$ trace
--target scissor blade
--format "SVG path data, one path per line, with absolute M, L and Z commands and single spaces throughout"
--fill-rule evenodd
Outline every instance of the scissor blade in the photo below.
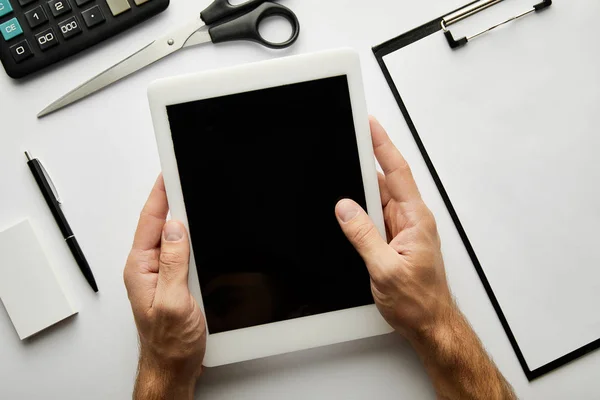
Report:
M 160 40 L 151 43 L 117 64 L 107 69 L 63 96 L 40 112 L 37 117 L 39 118 L 58 110 L 87 96 L 147 66 L 180 49 L 180 46 L 170 46 L 166 41 Z

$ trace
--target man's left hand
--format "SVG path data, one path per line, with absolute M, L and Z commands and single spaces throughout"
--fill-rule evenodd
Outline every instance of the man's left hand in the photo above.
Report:
M 177 221 L 166 222 L 168 206 L 162 174 L 157 180 L 140 217 L 132 248 L 124 270 L 124 279 L 140 338 L 140 362 L 134 397 L 147 399 L 160 398 L 191 398 L 196 380 L 201 372 L 206 343 L 206 330 L 204 317 L 196 301 L 190 293 L 188 286 L 188 273 L 190 252 L 188 235 L 182 223 Z

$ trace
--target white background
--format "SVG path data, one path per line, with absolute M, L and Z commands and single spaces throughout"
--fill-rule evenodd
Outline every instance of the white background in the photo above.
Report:
M 36 113 L 65 92 L 200 11 L 208 1 L 176 0 L 162 16 L 30 79 L 18 83 L 0 73 L 0 230 L 29 216 L 67 294 L 80 311 L 77 316 L 28 341 L 20 342 L 4 310 L 0 307 L 0 398 L 127 399 L 131 394 L 137 359 L 136 332 L 122 280 L 122 271 L 140 210 L 158 173 L 159 163 L 146 97 L 146 86 L 155 78 L 350 45 L 361 53 L 368 109 L 382 121 L 411 164 L 423 194 L 438 220 L 450 283 L 460 305 L 494 359 L 522 398 L 557 399 L 566 398 L 597 399 L 600 386 L 597 381 L 600 353 L 591 354 L 530 384 L 524 375 L 375 60 L 371 47 L 463 4 L 457 0 L 385 0 L 373 1 L 327 0 L 288 0 L 283 2 L 297 13 L 303 28 L 300 39 L 290 50 L 276 52 L 251 43 L 228 44 L 193 48 L 180 52 L 88 99 L 43 120 L 35 120 Z M 207 370 L 199 382 L 197 396 L 204 399 L 296 399 L 435 398 L 434 392 L 414 352 L 401 339 L 391 335 Z M 64 209 L 97 278 L 101 293 L 94 295 L 77 268 L 26 165 L 23 150 L 40 158 L 52 175 L 64 201 Z

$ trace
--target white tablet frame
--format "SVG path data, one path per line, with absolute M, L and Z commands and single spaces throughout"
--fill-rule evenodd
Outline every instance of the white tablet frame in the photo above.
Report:
M 163 79 L 153 82 L 148 89 L 148 95 L 166 189 L 172 218 L 182 221 L 189 230 L 188 222 L 167 113 L 166 106 L 318 79 L 343 75 L 347 76 L 367 206 L 371 217 L 381 234 L 385 237 L 385 231 L 364 91 L 358 54 L 350 49 L 337 50 L 289 57 L 229 68 Z M 374 304 L 215 334 L 209 332 L 204 365 L 211 367 L 378 335 L 390 332 L 391 328 L 380 315 Z M 192 245 L 189 273 L 189 286 L 191 292 L 203 309 L 202 299 Z

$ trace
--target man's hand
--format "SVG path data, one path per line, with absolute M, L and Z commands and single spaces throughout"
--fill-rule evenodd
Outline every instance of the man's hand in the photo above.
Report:
M 343 231 L 365 261 L 371 277 L 371 288 L 376 305 L 389 324 L 409 340 L 421 357 L 440 397 L 446 399 L 514 399 L 514 393 L 485 352 L 476 335 L 455 305 L 447 283 L 440 242 L 434 217 L 423 201 L 408 165 L 403 157 L 395 147 L 382 127 L 375 119 L 371 119 L 371 132 L 375 155 L 385 174 L 379 174 L 379 184 L 388 240 L 382 237 L 365 211 L 354 201 L 346 199 L 339 202 L 336 207 L 336 215 Z
M 192 398 L 195 382 L 201 372 L 206 340 L 206 329 L 203 315 L 197 303 L 190 293 L 188 287 L 189 243 L 187 233 L 183 225 L 177 221 L 166 222 L 168 205 L 162 176 L 159 176 L 140 217 L 132 248 L 124 270 L 124 279 L 139 334 L 140 344 L 140 356 L 138 376 L 134 393 L 135 399 L 177 399 Z
M 385 174 L 378 176 L 383 210 L 389 244 L 380 234 L 365 211 L 352 200 L 342 200 L 337 204 L 336 213 L 343 231 L 365 261 L 370 273 L 373 296 L 380 311 L 390 325 L 409 339 L 416 339 L 437 326 L 451 311 L 454 305 L 447 283 L 435 219 L 422 200 L 409 166 L 376 120 L 371 119 L 371 129 L 374 152 Z

